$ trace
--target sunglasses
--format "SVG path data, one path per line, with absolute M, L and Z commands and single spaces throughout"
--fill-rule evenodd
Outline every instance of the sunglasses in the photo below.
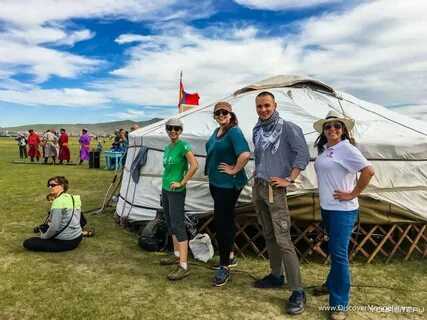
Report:
M 175 126 L 167 125 L 166 128 L 167 131 L 169 132 L 173 131 L 178 132 L 182 130 L 183 129 L 179 126 Z
M 225 116 L 229 114 L 229 111 L 225 110 L 218 110 L 214 112 L 214 116 L 217 117 L 221 116 Z
M 59 185 L 60 184 L 48 183 L 47 187 L 50 188 L 52 188 Z
M 343 126 L 339 123 L 335 123 L 337 124 L 328 124 L 324 126 L 325 131 L 326 130 L 330 130 L 328 129 L 334 128 L 338 130 L 343 128 Z

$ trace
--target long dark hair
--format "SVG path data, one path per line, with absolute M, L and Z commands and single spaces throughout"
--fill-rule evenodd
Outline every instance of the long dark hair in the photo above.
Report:
M 316 147 L 319 155 L 324 151 L 324 146 L 327 142 L 327 139 L 324 133 L 324 125 L 322 128 L 322 132 L 316 140 L 314 144 L 314 147 Z M 349 140 L 349 141 L 352 145 L 356 145 L 355 139 L 351 137 L 345 125 L 340 121 L 336 121 L 339 122 L 342 126 L 343 133 L 341 137 L 342 142 L 344 140 Z
M 238 120 L 236 114 L 232 112 L 230 112 L 230 121 L 228 125 L 224 126 L 223 130 L 220 136 L 216 136 L 219 138 L 223 137 L 230 129 L 236 126 L 238 126 Z

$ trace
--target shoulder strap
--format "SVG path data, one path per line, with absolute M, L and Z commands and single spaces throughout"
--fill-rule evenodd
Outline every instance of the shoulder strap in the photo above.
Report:
M 74 197 L 71 195 L 70 195 L 72 200 L 73 208 L 71 216 L 69 220 L 65 226 L 59 231 L 58 231 L 51 237 L 48 239 L 53 239 L 57 237 L 59 235 L 68 227 L 72 220 L 74 215 L 75 208 Z

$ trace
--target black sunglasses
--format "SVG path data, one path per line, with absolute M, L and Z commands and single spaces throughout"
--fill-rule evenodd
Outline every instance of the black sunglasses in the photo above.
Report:
M 56 184 L 54 183 L 48 183 L 47 186 L 48 188 L 52 188 L 59 185 L 61 184 L 57 184 L 56 182 Z
M 223 115 L 221 116 L 225 116 L 229 114 L 229 111 L 220 109 L 221 110 L 218 110 L 214 112 L 214 116 L 216 116 L 217 117 Z
M 324 126 L 324 129 L 327 130 L 331 129 L 333 127 L 338 130 L 343 128 L 343 126 L 339 123 L 335 123 L 337 124 L 328 124 Z
M 178 126 L 167 125 L 166 128 L 166 130 L 170 132 L 173 131 L 178 132 L 182 130 L 182 127 Z

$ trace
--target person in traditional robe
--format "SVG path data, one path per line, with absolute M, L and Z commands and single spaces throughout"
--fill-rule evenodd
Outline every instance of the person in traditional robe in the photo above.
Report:
M 91 138 L 89 134 L 87 129 L 82 129 L 82 133 L 79 139 L 80 147 L 80 163 L 78 164 L 82 164 L 84 160 L 89 160 L 89 155 Z
M 17 141 L 19 150 L 20 159 L 22 160 L 28 158 L 27 151 L 27 139 L 24 134 L 20 132 L 16 138 L 15 140 Z
M 41 155 L 39 149 L 40 141 L 41 143 L 39 135 L 32 129 L 29 130 L 28 143 L 29 148 L 28 153 L 29 158 L 30 156 L 31 162 L 34 162 L 34 158 L 36 158 L 38 162 L 39 161 Z
M 60 129 L 60 136 L 58 140 L 59 146 L 59 163 L 61 164 L 65 161 L 67 161 L 68 164 L 70 161 L 70 150 L 68 146 L 68 136 L 65 129 L 61 128 L 63 129 Z
M 58 142 L 58 139 L 56 135 L 52 131 L 48 129 L 43 136 L 44 152 L 44 163 L 47 164 L 48 162 L 48 158 L 51 157 L 53 162 L 53 164 L 55 164 L 57 156 L 57 151 L 56 147 Z

